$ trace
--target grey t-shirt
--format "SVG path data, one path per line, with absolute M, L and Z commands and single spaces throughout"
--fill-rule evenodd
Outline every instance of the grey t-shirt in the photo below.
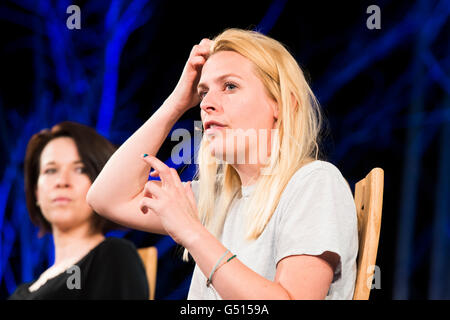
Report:
M 316 160 L 300 168 L 293 176 L 282 194 L 279 204 L 263 232 L 258 239 L 250 241 L 245 239 L 245 221 L 240 209 L 253 191 L 255 186 L 248 186 L 242 187 L 242 198 L 235 198 L 226 218 L 222 235 L 220 241 L 248 267 L 272 282 L 275 278 L 277 263 L 283 258 L 293 255 L 319 255 L 326 251 L 335 252 L 340 258 L 339 263 L 334 273 L 334 277 L 326 299 L 352 299 L 356 276 L 356 261 L 358 250 L 358 242 L 356 209 L 352 193 L 346 181 L 338 169 L 332 164 L 326 161 Z M 200 300 L 222 299 L 212 285 L 206 288 L 206 277 L 196 265 L 187 299 Z M 198 181 L 192 181 L 192 187 L 194 194 L 198 200 Z

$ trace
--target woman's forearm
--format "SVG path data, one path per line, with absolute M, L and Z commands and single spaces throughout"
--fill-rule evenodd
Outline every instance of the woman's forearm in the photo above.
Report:
M 197 86 L 201 73 L 202 68 L 209 54 L 211 43 L 210 39 L 203 39 L 200 44 L 193 47 L 179 80 L 174 90 L 159 109 L 114 153 L 90 188 L 87 197 L 87 201 L 95 211 L 116 222 L 131 227 L 151 232 L 166 233 L 157 215 L 149 214 L 144 215 L 136 213 L 142 212 L 141 202 L 148 194 L 144 189 L 147 182 L 150 166 L 142 160 L 142 155 L 147 154 L 152 156 L 156 155 L 173 126 L 184 112 L 200 103 L 200 97 L 197 91 Z
M 232 252 L 223 258 L 222 262 L 213 274 L 212 281 L 213 286 L 223 299 L 240 300 L 282 300 L 291 299 L 287 291 L 279 284 L 263 277 L 252 270 L 239 261 L 239 256 L 225 263 L 234 253 Z M 204 228 L 199 228 L 198 232 L 191 239 L 187 244 L 187 249 L 204 275 L 208 278 L 215 265 L 220 258 L 227 250 L 215 237 Z
M 109 160 L 94 182 L 89 191 L 87 196 L 89 204 L 95 209 L 101 209 L 102 213 L 107 212 L 105 209 L 115 206 L 118 204 L 127 203 L 141 193 L 145 184 L 148 180 L 149 166 L 140 160 L 142 154 L 156 155 L 171 129 L 176 122 L 182 115 L 181 109 L 169 97 L 157 111 L 130 137 L 125 141 Z

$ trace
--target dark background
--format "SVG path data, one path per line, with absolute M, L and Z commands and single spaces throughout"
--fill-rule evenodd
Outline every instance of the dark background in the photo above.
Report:
M 211 38 L 228 27 L 255 29 L 284 43 L 303 69 L 327 117 L 329 133 L 323 144 L 327 159 L 339 168 L 352 187 L 375 166 L 385 170 L 383 216 L 377 263 L 381 272 L 381 289 L 373 290 L 370 298 L 374 300 L 407 299 L 450 299 L 450 190 L 450 113 L 449 94 L 450 90 L 449 25 L 450 1 L 253 1 L 88 1 L 21 1 L 0 2 L 0 151 L 2 156 L 0 163 L 0 300 L 8 297 L 20 283 L 33 280 L 53 262 L 51 237 L 37 238 L 37 230 L 29 221 L 23 189 L 23 161 L 26 144 L 33 133 L 64 120 L 77 121 L 94 127 L 119 146 L 159 107 L 175 86 L 192 46 L 205 37 Z M 181 261 L 181 251 L 170 238 L 133 231 L 110 234 L 130 239 L 139 247 L 156 245 L 159 251 L 156 299 L 186 299 L 193 265 Z M 66 27 L 67 7 L 76 3 L 81 9 L 81 30 L 70 30 Z M 381 29 L 367 29 L 366 22 L 371 14 L 365 10 L 374 3 L 381 9 Z M 200 120 L 199 108 L 195 108 L 185 114 L 177 125 L 193 132 L 193 120 Z M 168 138 L 157 157 L 169 164 L 171 149 L 175 143 Z M 191 179 L 195 167 L 177 167 L 183 179 Z

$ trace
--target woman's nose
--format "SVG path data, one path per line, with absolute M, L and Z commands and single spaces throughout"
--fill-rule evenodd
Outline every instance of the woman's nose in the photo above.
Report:
M 200 103 L 200 108 L 204 111 L 208 113 L 215 111 L 216 111 L 219 109 L 219 105 L 217 97 L 215 97 L 214 93 L 210 91 L 208 92 L 207 92 Z
M 70 186 L 70 174 L 68 170 L 61 170 L 58 175 L 56 183 L 56 187 L 61 188 L 66 188 Z

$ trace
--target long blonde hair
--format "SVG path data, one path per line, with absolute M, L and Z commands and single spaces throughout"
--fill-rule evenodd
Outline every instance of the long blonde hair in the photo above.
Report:
M 211 55 L 221 51 L 233 51 L 250 60 L 254 65 L 257 75 L 263 83 L 269 97 L 278 103 L 278 119 L 275 128 L 279 134 L 272 141 L 269 161 L 264 170 L 264 175 L 260 175 L 256 182 L 256 187 L 245 208 L 240 213 L 247 218 L 246 236 L 248 240 L 257 239 L 263 231 L 273 214 L 279 202 L 282 193 L 294 173 L 305 164 L 319 157 L 319 136 L 322 120 L 319 104 L 308 84 L 301 69 L 296 61 L 284 46 L 279 42 L 258 32 L 238 29 L 227 29 L 215 38 L 211 50 Z M 221 235 L 226 215 L 235 196 L 240 193 L 241 183 L 237 171 L 229 164 L 215 161 L 210 153 L 207 140 L 204 135 L 198 153 L 198 168 L 197 175 L 199 179 L 198 206 L 199 218 L 208 230 L 218 237 Z

